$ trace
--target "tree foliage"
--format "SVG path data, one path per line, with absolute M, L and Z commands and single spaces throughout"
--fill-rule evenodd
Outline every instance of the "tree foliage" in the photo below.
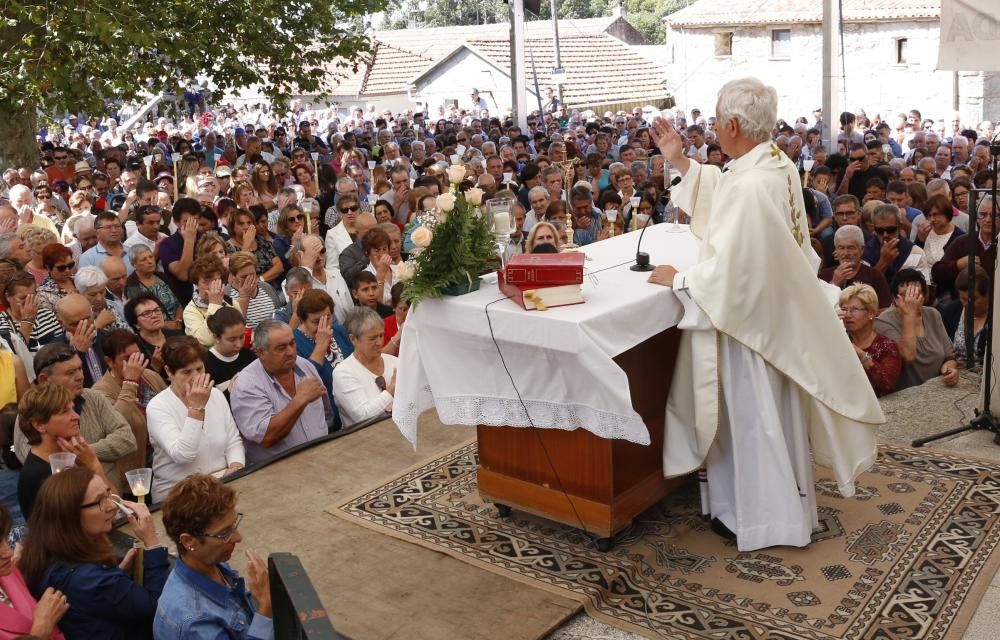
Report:
M 390 13 L 389 28 L 406 28 L 412 26 L 441 26 L 498 23 L 509 22 L 508 4 L 502 0 L 471 0 L 467 3 L 460 0 L 406 0 Z M 665 32 L 662 18 L 691 4 L 694 0 L 623 0 L 627 19 L 652 44 L 663 44 Z M 610 16 L 621 0 L 558 0 L 557 5 L 560 18 L 572 19 Z M 541 0 L 538 15 L 527 15 L 528 20 L 551 19 L 551 4 L 546 0 Z
M 384 0 L 256 0 L 253 4 L 235 0 L 216 0 L 200 3 L 183 0 L 114 0 L 6 0 L 0 24 L 0 116 L 30 112 L 102 112 L 107 101 L 140 99 L 148 92 L 179 91 L 187 78 L 207 77 L 221 93 L 255 85 L 275 102 L 294 93 L 322 93 L 331 63 L 349 66 L 369 51 L 369 43 L 363 32 L 363 15 L 383 8 Z

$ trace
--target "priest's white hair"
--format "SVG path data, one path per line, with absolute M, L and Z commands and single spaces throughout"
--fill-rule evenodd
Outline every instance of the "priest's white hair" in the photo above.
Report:
M 739 124 L 742 133 L 753 141 L 759 143 L 769 140 L 777 119 L 777 103 L 778 99 L 776 90 L 755 78 L 743 78 L 728 82 L 719 90 L 718 113 L 723 122 L 735 118 Z
M 848 241 L 863 247 L 865 243 L 862 230 L 857 225 L 843 225 L 838 228 L 835 234 L 834 240 L 835 244 L 844 241 Z

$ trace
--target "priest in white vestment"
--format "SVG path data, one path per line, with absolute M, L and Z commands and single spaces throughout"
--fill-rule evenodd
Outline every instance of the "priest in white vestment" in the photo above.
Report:
M 855 479 L 876 461 L 876 425 L 886 421 L 859 360 L 817 276 L 819 259 L 812 248 L 798 173 L 792 162 L 769 140 L 777 115 L 777 93 L 754 78 L 730 82 L 721 89 L 717 107 L 718 141 L 731 160 L 725 171 L 686 159 L 683 141 L 669 121 L 658 118 L 654 125 L 657 145 L 684 178 L 674 190 L 674 203 L 691 216 L 691 231 L 699 240 L 699 261 L 682 273 L 665 264 L 655 269 L 649 281 L 672 287 L 686 310 L 679 326 L 684 331 L 666 412 L 664 473 L 675 477 L 707 466 L 707 488 L 703 488 L 703 510 L 712 517 L 714 530 L 735 534 L 740 552 L 780 545 L 806 546 L 818 521 L 810 452 L 818 464 L 830 467 L 843 496 L 853 497 Z

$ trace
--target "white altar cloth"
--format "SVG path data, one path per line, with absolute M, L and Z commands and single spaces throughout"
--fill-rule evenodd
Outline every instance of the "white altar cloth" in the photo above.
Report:
M 392 416 L 402 434 L 416 447 L 418 416 L 433 407 L 444 424 L 511 426 L 570 429 L 582 428 L 602 437 L 649 445 L 649 431 L 633 408 L 626 374 L 612 358 L 678 323 L 684 311 L 671 288 L 647 283 L 648 273 L 631 271 L 639 232 L 633 232 L 581 248 L 589 258 L 584 265 L 583 303 L 540 311 L 526 311 L 500 293 L 494 278 L 487 276 L 478 291 L 461 296 L 424 301 L 412 308 L 402 330 L 400 358 Z M 642 245 L 653 265 L 672 264 L 681 270 L 697 262 L 697 242 L 684 225 L 676 233 L 668 223 L 648 227 Z M 517 387 L 512 386 L 497 347 Z

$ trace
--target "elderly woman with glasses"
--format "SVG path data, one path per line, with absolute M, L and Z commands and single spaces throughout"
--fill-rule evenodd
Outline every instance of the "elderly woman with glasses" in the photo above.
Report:
M 226 475 L 243 468 L 246 460 L 244 446 L 225 395 L 215 387 L 204 366 L 206 350 L 192 338 L 180 337 L 169 340 L 163 351 L 166 375 L 170 378 L 170 386 L 151 400 L 147 408 L 147 418 L 150 440 L 153 445 L 153 501 L 162 501 L 175 484 L 193 473 L 210 473 Z
M 326 233 L 325 243 L 326 253 L 326 264 L 328 268 L 339 267 L 339 255 L 357 240 L 356 226 L 357 218 L 360 211 L 360 203 L 357 197 L 350 195 L 342 195 L 335 205 L 340 215 L 340 221 Z
M 108 278 L 99 267 L 89 266 L 80 269 L 74 277 L 74 283 L 77 289 L 90 303 L 94 318 L 95 327 L 99 330 L 109 330 L 122 329 L 131 331 L 131 327 L 113 306 L 107 297 L 107 286 Z
M 124 501 L 114 494 L 106 480 L 88 468 L 72 467 L 50 477 L 41 487 L 28 523 L 29 531 L 19 566 L 35 598 L 51 587 L 65 594 L 71 606 L 58 625 L 68 638 L 99 638 L 111 640 L 145 640 L 153 638 L 152 625 L 158 599 L 168 577 L 169 565 L 167 551 L 160 543 L 153 521 L 145 505 Z M 136 536 L 145 546 L 142 585 L 133 580 L 126 571 L 134 564 L 137 552 L 131 549 L 120 562 L 108 537 L 119 509 L 129 509 L 128 519 Z
M 149 368 L 162 376 L 164 372 L 164 364 L 162 354 L 162 350 L 169 338 L 182 335 L 184 331 L 177 329 L 169 329 L 165 327 L 165 313 L 161 302 L 155 294 L 148 292 L 139 292 L 129 300 L 125 307 L 125 317 L 136 334 L 140 350 L 149 361 Z
M 878 298 L 873 288 L 866 284 L 859 283 L 850 286 L 843 290 L 840 296 L 838 313 L 852 342 L 856 353 L 877 396 L 883 396 L 895 390 L 902 364 L 898 346 L 895 341 L 877 333 L 874 326 L 874 319 L 878 311 Z
M 345 324 L 349 338 L 355 351 L 333 370 L 333 394 L 344 426 L 348 427 L 385 413 L 391 410 L 396 384 L 397 357 L 382 352 L 384 344 L 384 321 L 372 308 L 360 306 L 348 312 Z
M 38 289 L 37 293 L 39 308 L 47 308 L 54 311 L 59 300 L 66 295 L 77 292 L 73 279 L 76 264 L 71 250 L 62 244 L 52 243 L 42 248 L 42 261 L 49 274 Z
M 179 558 L 163 590 L 154 622 L 154 633 L 157 640 L 184 640 L 192 638 L 224 638 L 236 640 L 269 639 L 274 637 L 268 570 L 265 561 L 252 550 L 247 551 L 247 583 L 228 563 L 242 538 L 238 529 L 243 517 L 237 510 L 237 492 L 210 476 L 195 474 L 176 484 L 162 506 L 163 522 L 168 535 L 176 546 Z

